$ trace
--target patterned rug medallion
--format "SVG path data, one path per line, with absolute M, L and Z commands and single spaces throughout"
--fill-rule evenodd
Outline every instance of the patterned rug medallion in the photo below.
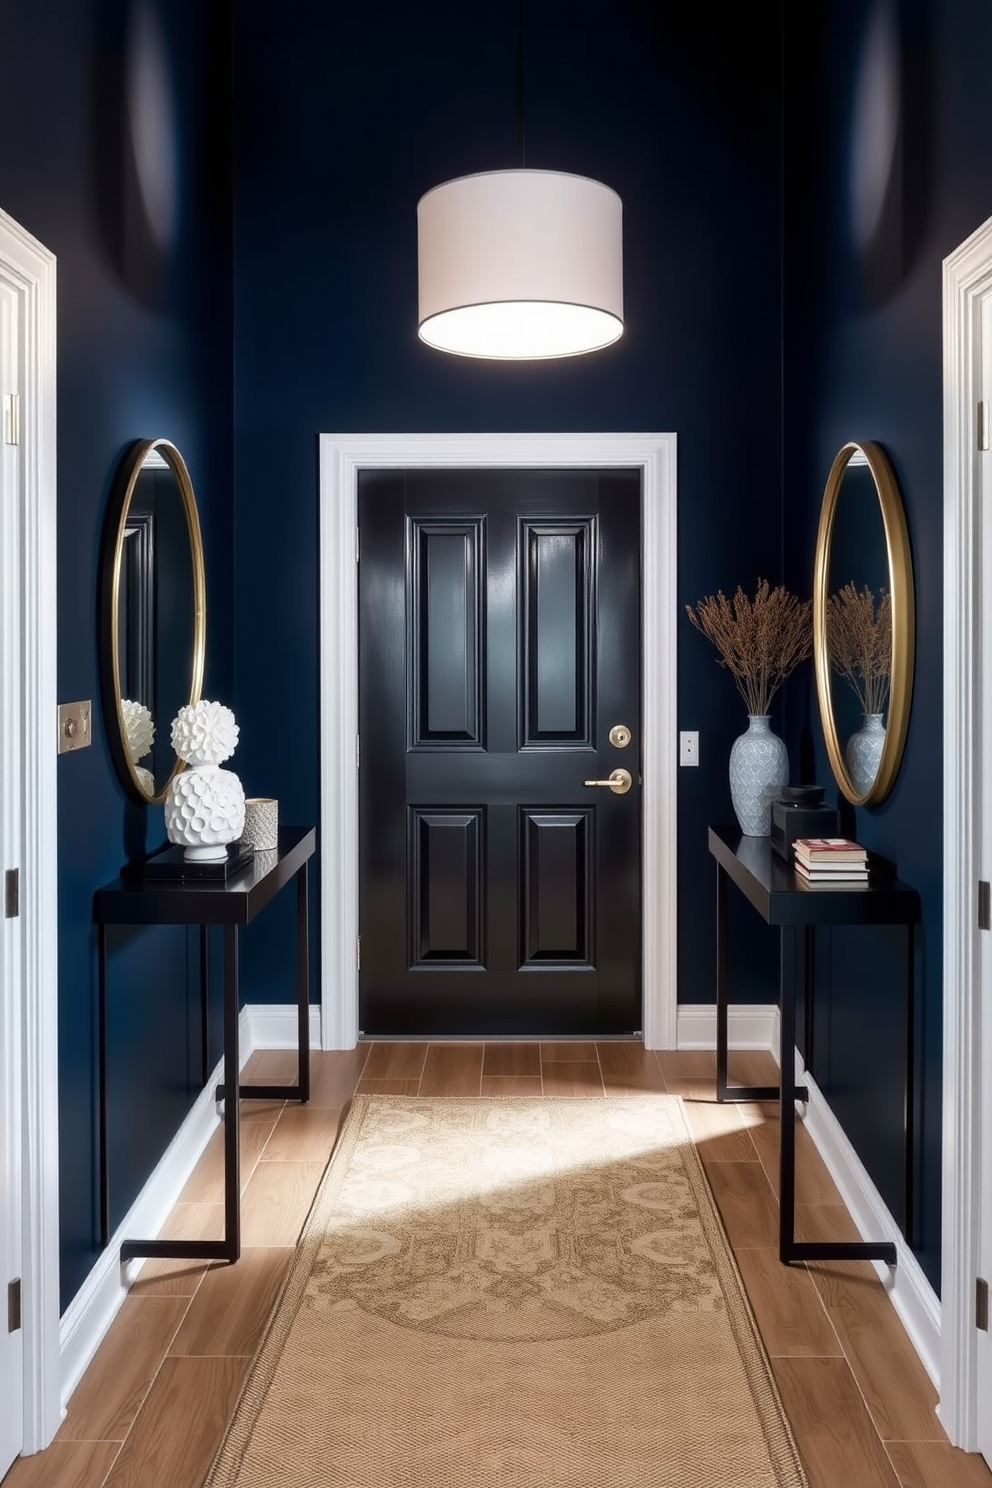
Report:
M 806 1481 L 760 1339 L 677 1096 L 654 1095 L 601 1100 L 521 1098 L 470 1100 L 356 1096 L 301 1237 L 293 1263 L 206 1488 L 802 1488 Z

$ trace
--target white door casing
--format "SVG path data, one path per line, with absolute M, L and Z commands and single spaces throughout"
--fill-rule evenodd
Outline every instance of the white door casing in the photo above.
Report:
M 992 494 L 992 448 L 978 451 L 977 479 L 979 494 L 981 574 L 978 587 L 981 616 L 979 639 L 980 682 L 979 687 L 980 726 L 982 745 L 978 757 L 979 788 L 980 878 L 992 882 L 992 771 L 989 767 L 989 750 L 992 745 L 992 521 L 989 517 Z M 988 1173 L 992 1162 L 992 1017 L 992 932 L 978 935 L 981 972 L 978 984 L 980 1037 L 978 1091 L 979 1108 L 976 1161 L 979 1191 L 978 1216 L 978 1273 L 987 1283 L 992 1282 L 992 1179 Z M 979 362 L 983 405 L 992 413 L 992 287 L 980 302 L 981 321 Z M 975 1330 L 976 1364 L 976 1391 L 978 1402 L 992 1402 L 992 1335 L 987 1327 Z M 977 1410 L 976 1445 L 992 1467 L 992 1418 L 987 1408 Z
M 11 288 L 0 282 L 0 378 L 5 426 L 0 434 L 0 570 L 3 592 L 0 596 L 0 863 L 14 862 L 17 849 L 15 790 L 20 767 L 16 755 L 16 730 L 10 728 L 16 703 L 16 679 L 5 670 L 6 659 L 17 650 L 17 640 L 8 636 L 7 627 L 19 612 L 19 566 L 11 557 L 19 551 L 16 494 L 19 484 L 19 446 L 9 439 L 14 410 L 9 401 L 20 396 L 17 303 Z M 19 938 L 16 921 L 0 919 L 0 1202 L 0 1301 L 21 1273 L 22 1228 L 20 1018 Z M 10 1330 L 9 1305 L 7 1326 L 0 1311 L 0 1415 L 0 1475 L 4 1474 L 21 1451 L 23 1440 L 23 1329 Z
M 992 877 L 992 842 L 989 838 L 992 785 L 982 769 L 983 758 L 992 758 L 992 617 L 982 591 L 992 585 L 992 570 L 984 567 L 990 550 L 982 509 L 992 497 L 991 455 L 978 451 L 978 402 L 992 400 L 992 384 L 984 382 L 983 368 L 992 365 L 992 347 L 983 348 L 983 331 L 992 325 L 986 306 L 992 299 L 992 222 L 991 218 L 943 262 L 944 527 L 943 580 L 944 593 L 943 990 L 943 1146 L 940 1419 L 953 1444 L 970 1451 L 992 1447 L 988 1415 L 989 1341 L 976 1327 L 976 1279 L 983 1275 L 990 1280 L 992 1237 L 981 1222 L 992 1201 L 992 1178 L 982 1176 L 992 1166 L 992 1131 L 988 1101 L 982 1098 L 982 1049 L 989 1059 L 990 959 L 989 932 L 979 931 L 976 910 L 979 879 Z
M 10 1178 L 19 1185 L 23 1398 L 21 1450 L 29 1454 L 49 1445 L 61 1419 L 58 1243 L 56 773 L 56 268 L 54 255 L 0 209 L 0 288 L 16 328 L 19 441 L 13 471 L 14 491 L 5 491 L 2 536 L 3 577 L 0 583 L 0 701 L 10 725 L 4 724 L 2 763 L 3 812 L 0 827 L 1 870 L 20 869 L 20 914 L 3 925 L 4 1028 L 15 1031 L 20 1145 Z
M 677 573 L 676 436 L 670 433 L 620 434 L 381 434 L 320 436 L 319 500 L 320 504 L 321 933 L 322 1037 L 326 1049 L 352 1049 L 358 1038 L 358 791 L 356 751 L 358 727 L 358 594 L 356 552 L 358 474 L 361 470 L 391 468 L 639 468 L 642 474 L 643 860 L 643 1032 L 646 1048 L 676 1047 L 676 978 L 676 667 Z
M 977 454 L 977 487 L 979 491 L 979 542 L 975 543 L 980 556 L 979 603 L 982 608 L 979 629 L 979 726 L 982 743 L 977 761 L 977 785 L 979 789 L 979 877 L 992 882 L 992 771 L 988 763 L 992 737 L 992 522 L 989 518 L 989 503 L 992 499 L 992 449 L 978 449 Z M 976 1216 L 979 1223 L 979 1255 L 976 1274 L 992 1282 L 992 1181 L 988 1174 L 992 1159 L 992 1028 L 987 1009 L 992 1009 L 992 934 L 979 933 L 979 954 L 982 971 L 978 983 L 980 1028 L 979 1063 L 976 1175 L 980 1190 Z M 979 364 L 982 402 L 992 415 L 992 286 L 980 302 Z M 980 1403 L 992 1401 L 992 1336 L 987 1327 L 976 1330 L 976 1393 Z M 978 1409 L 976 1425 L 976 1444 L 992 1468 L 992 1420 L 987 1409 Z

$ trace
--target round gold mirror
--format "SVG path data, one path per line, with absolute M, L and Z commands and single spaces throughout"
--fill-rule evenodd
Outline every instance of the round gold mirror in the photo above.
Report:
M 165 439 L 138 441 L 126 453 L 114 485 L 105 531 L 101 588 L 101 662 L 105 715 L 110 744 L 122 783 L 134 799 L 145 803 L 162 801 L 172 776 L 182 767 L 171 748 L 171 723 L 180 707 L 200 699 L 205 655 L 205 580 L 202 542 L 195 498 L 188 470 L 177 448 Z
M 885 799 L 898 773 L 906 738 L 913 683 L 915 611 L 911 554 L 902 500 L 890 465 L 881 447 L 871 441 L 846 443 L 835 457 L 825 487 L 815 553 L 813 603 L 815 673 L 820 713 L 831 768 L 841 792 L 853 805 L 876 804 Z

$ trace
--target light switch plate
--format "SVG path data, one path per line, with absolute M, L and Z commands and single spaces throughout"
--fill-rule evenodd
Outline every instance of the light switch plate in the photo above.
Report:
M 58 750 L 60 754 L 87 747 L 92 743 L 91 730 L 91 700 L 86 700 L 60 705 L 58 711 Z

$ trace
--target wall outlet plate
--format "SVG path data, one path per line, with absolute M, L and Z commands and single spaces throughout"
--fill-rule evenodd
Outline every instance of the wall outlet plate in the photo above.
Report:
M 698 766 L 699 760 L 699 736 L 698 731 L 681 731 L 679 737 L 679 766 Z
M 58 705 L 58 750 L 60 754 L 87 747 L 92 743 L 91 720 L 91 700 Z

